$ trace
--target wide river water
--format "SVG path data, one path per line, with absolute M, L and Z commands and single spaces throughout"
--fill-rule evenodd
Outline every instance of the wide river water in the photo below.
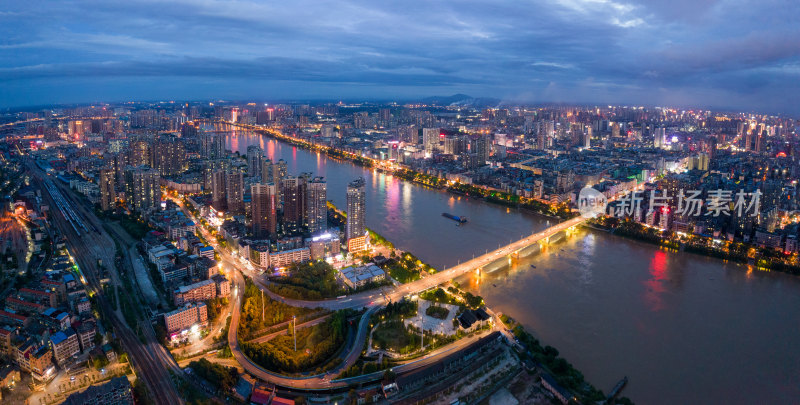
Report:
M 513 267 L 482 276 L 479 281 L 474 275 L 458 281 L 483 297 L 490 307 L 515 318 L 544 343 L 555 347 L 598 388 L 608 392 L 619 379 L 629 375 L 630 381 L 622 394 L 641 404 L 800 404 L 800 278 L 774 273 L 755 271 L 741 265 L 687 253 L 662 250 L 655 246 L 591 230 L 583 230 L 539 253 L 523 259 Z M 271 160 L 286 159 L 290 173 L 310 172 L 327 178 L 329 200 L 344 208 L 346 184 L 358 177 L 366 178 L 367 226 L 391 240 L 399 249 L 408 250 L 437 268 L 451 266 L 531 232 L 548 227 L 552 219 L 430 189 L 344 162 L 248 132 L 238 132 L 227 137 L 228 149 L 245 154 L 248 145 L 259 144 Z M 443 211 L 468 217 L 469 222 L 462 227 L 441 216 Z

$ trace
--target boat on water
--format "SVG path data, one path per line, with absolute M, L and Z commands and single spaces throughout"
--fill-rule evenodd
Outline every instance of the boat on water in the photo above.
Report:
M 624 375 L 624 378 L 617 383 L 608 396 L 605 403 L 611 403 L 615 397 L 619 394 L 628 382 L 628 377 Z
M 457 216 L 447 213 L 442 213 L 442 216 L 447 218 L 459 222 L 457 223 L 462 223 L 462 224 L 467 222 L 467 218 L 465 217 L 461 217 Z

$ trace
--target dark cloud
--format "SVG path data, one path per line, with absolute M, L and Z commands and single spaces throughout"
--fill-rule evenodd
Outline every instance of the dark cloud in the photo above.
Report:
M 253 1 L 186 0 L 170 2 L 131 0 L 125 2 L 79 1 L 10 2 L 0 14 L 0 81 L 4 82 L 0 105 L 134 98 L 255 97 L 265 98 L 410 97 L 457 92 L 506 98 L 510 100 L 718 106 L 800 112 L 794 91 L 800 82 L 800 5 L 788 0 L 664 0 L 589 0 L 424 2 L 415 0 L 382 2 L 352 1 L 300 1 L 284 3 Z
M 417 73 L 401 66 L 389 66 L 379 70 L 363 64 L 298 59 L 277 57 L 248 60 L 228 60 L 212 58 L 197 57 L 157 62 L 135 61 L 58 64 L 52 64 L 5 68 L 0 68 L 0 80 L 30 80 L 46 78 L 66 78 L 89 77 L 97 78 L 122 77 L 213 77 L 261 80 L 290 80 L 314 82 L 359 83 L 370 85 L 390 85 L 400 83 L 409 86 L 439 86 L 472 83 L 472 79 L 438 73 L 433 69 L 427 72 L 419 68 Z

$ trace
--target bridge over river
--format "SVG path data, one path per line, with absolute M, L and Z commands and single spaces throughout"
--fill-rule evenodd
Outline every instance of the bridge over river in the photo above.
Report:
M 405 296 L 417 294 L 445 283 L 465 274 L 477 271 L 490 272 L 506 266 L 514 260 L 538 252 L 541 246 L 549 243 L 552 239 L 560 234 L 567 234 L 572 232 L 587 219 L 579 216 L 559 223 L 539 232 L 533 234 L 454 266 L 440 271 L 418 280 L 395 287 L 378 294 L 373 291 L 367 291 L 342 298 L 316 301 L 298 300 L 281 297 L 266 288 L 267 281 L 265 276 L 261 275 L 256 277 L 257 284 L 274 299 L 291 305 L 312 308 L 323 308 L 331 310 L 368 307 L 376 305 L 382 305 L 389 301 L 396 301 Z

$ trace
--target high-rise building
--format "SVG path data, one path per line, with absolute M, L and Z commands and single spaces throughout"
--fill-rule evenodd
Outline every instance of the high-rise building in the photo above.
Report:
M 113 209 L 116 201 L 115 180 L 116 174 L 113 169 L 106 168 L 101 170 L 100 169 L 99 184 L 101 199 L 101 209 L 105 211 Z
M 470 139 L 470 152 L 476 154 L 478 161 L 478 166 L 484 166 L 489 159 L 489 141 L 487 135 L 479 135 Z
M 332 124 L 323 124 L 320 130 L 320 136 L 323 138 L 333 138 L 334 136 L 334 132 L 335 126 Z
M 708 171 L 709 167 L 709 155 L 705 153 L 701 153 L 696 156 L 692 156 L 687 159 L 687 170 L 695 170 Z
M 201 154 L 207 159 L 220 159 L 225 157 L 225 136 L 222 134 L 216 134 L 207 132 L 202 134 L 201 139 Z
M 183 123 L 180 128 L 181 132 L 181 137 L 184 138 L 192 138 L 197 137 L 198 133 L 198 128 L 195 124 L 187 123 Z
M 145 166 L 133 167 L 129 166 L 126 172 L 126 197 L 128 200 L 128 204 L 132 211 L 141 213 L 156 207 L 160 204 L 161 196 L 161 192 L 159 183 L 160 177 L 157 170 Z
M 423 134 L 423 146 L 426 151 L 435 151 L 439 149 L 440 135 L 441 132 L 439 128 L 423 128 L 422 132 Z
M 764 145 L 764 140 L 767 134 L 766 131 L 760 131 L 756 130 L 757 132 L 754 136 L 754 141 L 753 150 L 757 153 L 761 153 Z
M 274 108 L 269 108 L 263 111 L 258 111 L 256 114 L 256 123 L 259 125 L 265 125 L 275 120 L 275 113 Z
M 276 200 L 279 207 L 283 202 L 281 190 L 282 179 L 287 176 L 288 165 L 282 158 L 279 161 L 273 164 L 269 165 L 269 170 L 266 169 L 266 162 L 262 168 L 262 182 L 268 183 L 270 182 L 276 185 Z M 269 176 L 264 177 L 265 172 Z
M 213 142 L 214 134 L 209 133 L 205 132 L 201 132 L 199 135 L 200 145 L 200 153 L 203 158 L 208 159 L 213 159 Z
M 538 121 L 536 124 L 537 128 L 536 139 L 536 149 L 542 150 L 551 146 L 553 139 L 555 135 L 555 125 L 554 121 L 550 120 L 545 120 L 543 121 Z
M 574 183 L 574 172 L 571 170 L 562 170 L 557 173 L 556 180 L 556 188 L 557 192 L 562 193 L 569 191 L 573 187 Z
M 396 162 L 400 161 L 401 156 L 400 141 L 390 141 L 387 143 L 388 149 L 388 160 Z
M 654 147 L 657 148 L 662 148 L 664 147 L 666 135 L 665 128 L 661 127 L 657 128 L 655 128 L 654 133 Z
M 285 232 L 296 232 L 303 223 L 303 217 L 305 212 L 306 178 L 302 176 L 287 176 L 281 180 L 281 193 L 283 200 L 283 221 Z
M 84 121 L 80 120 L 72 120 L 74 121 L 69 121 L 68 126 L 68 134 L 70 135 L 70 139 L 77 140 L 82 140 L 86 131 L 85 125 Z
M 743 140 L 744 144 L 743 146 L 746 152 L 752 150 L 753 140 L 753 130 L 751 129 L 746 129 L 745 132 Z
M 420 143 L 420 139 L 422 138 L 422 130 L 423 129 L 413 126 L 409 129 L 409 133 L 407 142 L 413 145 L 416 145 Z
M 372 122 L 367 111 L 362 111 L 353 114 L 353 126 L 356 128 L 366 128 L 372 126 Z
M 251 221 L 253 234 L 257 237 L 274 237 L 277 233 L 277 215 L 276 188 L 274 184 L 262 184 L 251 184 L 251 189 L 252 207 L 251 211 L 252 215 Z
M 252 177 L 260 177 L 262 174 L 263 154 L 263 150 L 260 146 L 256 145 L 249 145 L 247 149 L 248 176 Z
M 611 132 L 612 132 L 611 136 L 615 138 L 621 137 L 620 136 L 620 132 L 621 128 L 619 123 L 617 122 L 613 122 L 611 125 Z
M 362 177 L 348 184 L 346 198 L 347 216 L 345 236 L 348 240 L 365 235 L 366 230 L 365 221 L 366 210 L 365 181 Z
M 158 140 L 153 151 L 153 162 L 154 166 L 159 172 L 161 176 L 170 176 L 182 173 L 186 170 L 186 151 L 182 140 L 172 135 L 167 135 Z
M 239 122 L 240 112 L 239 108 L 237 107 L 233 107 L 228 109 L 226 108 L 224 111 L 224 116 L 227 121 L 234 122 L 234 123 Z
M 244 213 L 244 189 L 243 174 L 240 170 L 232 169 L 226 173 L 226 195 L 227 211 L 233 215 L 240 215 Z
M 273 178 L 273 164 L 271 160 L 265 158 L 262 162 L 261 178 L 262 182 L 267 183 L 272 182 Z
M 715 157 L 718 142 L 717 137 L 712 137 L 708 140 L 708 144 L 707 146 L 709 158 L 712 159 Z
M 129 143 L 129 159 L 128 163 L 132 166 L 141 166 L 145 165 L 150 166 L 151 164 L 151 154 L 150 143 L 145 140 L 137 140 Z
M 383 108 L 379 110 L 379 119 L 385 123 L 388 123 L 391 119 L 392 116 L 391 111 L 389 108 Z
M 215 159 L 213 160 L 205 160 L 203 170 L 203 187 L 208 191 L 213 190 L 213 173 L 220 171 L 227 171 L 230 167 L 230 159 Z
M 120 188 L 124 188 L 123 186 L 125 183 L 125 170 L 129 165 L 129 155 L 126 153 L 120 152 L 114 154 L 111 160 L 115 172 L 115 176 L 116 184 L 120 186 Z
M 401 141 L 411 145 L 416 145 L 419 141 L 419 135 L 420 129 L 414 126 L 403 126 L 398 129 L 398 135 Z
M 327 186 L 325 180 L 321 177 L 317 177 L 307 183 L 306 214 L 306 222 L 308 230 L 312 235 L 323 231 L 327 230 Z
M 225 135 L 220 133 L 215 135 L 213 145 L 213 150 L 217 158 L 223 158 L 227 157 L 227 153 L 225 145 L 226 138 Z
M 465 142 L 465 137 L 458 135 L 450 135 L 445 138 L 444 143 L 444 154 L 459 155 L 466 151 Z
M 281 159 L 277 162 L 276 162 L 273 168 L 273 180 L 277 180 L 281 179 L 287 175 L 288 171 L 288 166 L 286 160 Z M 273 181 L 275 184 L 279 184 L 277 182 Z
M 591 126 L 586 126 L 586 127 L 583 133 L 583 147 L 586 148 L 591 148 L 591 142 L 592 134 L 593 130 Z
M 212 194 L 212 206 L 218 211 L 222 211 L 227 209 L 227 170 L 215 170 L 210 174 Z

